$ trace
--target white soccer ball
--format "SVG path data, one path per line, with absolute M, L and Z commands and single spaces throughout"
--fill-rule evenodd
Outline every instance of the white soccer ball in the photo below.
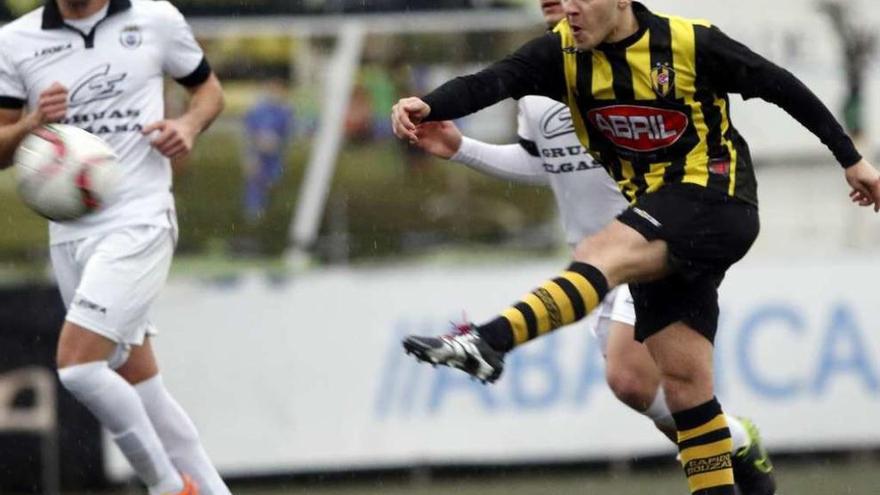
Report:
M 74 126 L 61 124 L 49 124 L 37 128 L 24 139 L 16 151 L 14 158 L 18 192 L 25 204 L 42 216 L 50 220 L 59 222 L 77 219 L 101 209 L 111 199 L 119 174 L 117 156 L 110 146 L 97 136 Z

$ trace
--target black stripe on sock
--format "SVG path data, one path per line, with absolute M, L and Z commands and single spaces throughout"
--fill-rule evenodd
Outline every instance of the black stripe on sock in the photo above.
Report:
M 589 264 L 578 262 L 573 262 L 568 268 L 568 270 L 579 274 L 586 278 L 587 280 L 597 292 L 599 301 L 603 300 L 609 289 L 606 277 L 602 273 L 599 269 Z
M 576 320 L 579 320 L 586 316 L 584 301 L 574 285 L 567 279 L 561 277 L 553 279 L 553 282 L 561 288 L 568 298 L 572 306 L 574 314 Z
M 531 340 L 537 337 L 538 331 L 537 317 L 531 307 L 526 302 L 520 302 L 512 306 L 522 313 L 526 322 L 528 333 L 528 339 Z
M 696 407 L 672 414 L 678 431 L 690 430 L 698 427 L 710 421 L 722 412 L 721 404 L 714 398 L 709 401 Z
M 498 317 L 491 321 L 476 328 L 476 332 L 494 349 L 500 351 L 507 352 L 514 348 L 513 330 L 509 321 L 503 317 Z
M 732 485 L 725 485 L 723 486 L 715 487 L 711 487 L 706 489 L 697 491 L 692 495 L 732 495 L 735 493 Z
M 705 434 L 685 441 L 678 444 L 679 450 L 685 450 L 685 449 L 700 445 L 704 445 L 716 442 L 727 438 L 731 438 L 730 430 L 726 428 L 715 430 Z

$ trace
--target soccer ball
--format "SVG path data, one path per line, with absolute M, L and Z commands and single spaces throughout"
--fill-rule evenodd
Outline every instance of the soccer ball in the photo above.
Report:
M 117 155 L 103 140 L 88 132 L 70 125 L 48 124 L 33 130 L 20 144 L 14 156 L 18 192 L 24 203 L 41 216 L 53 221 L 68 221 L 77 219 L 102 208 L 110 199 L 117 181 L 119 172 Z

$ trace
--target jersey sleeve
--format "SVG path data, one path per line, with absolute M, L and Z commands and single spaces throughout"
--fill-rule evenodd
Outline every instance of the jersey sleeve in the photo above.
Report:
M 498 145 L 483 142 L 469 138 L 465 136 L 458 151 L 451 159 L 467 166 L 482 173 L 501 179 L 529 185 L 545 185 L 549 184 L 548 174 L 541 168 L 541 160 L 518 144 Z
M 197 42 L 191 28 L 177 8 L 168 2 L 162 1 L 165 14 L 161 20 L 163 37 L 163 59 L 162 64 L 164 73 L 175 79 L 179 83 L 188 87 L 197 86 L 207 80 L 212 72 L 203 51 Z
M 738 93 L 747 99 L 757 97 L 779 106 L 820 139 L 832 152 L 839 163 L 846 168 L 862 160 L 852 141 L 828 108 L 809 88 L 794 75 L 754 52 L 744 45 L 730 38 L 716 27 L 697 26 L 697 69 L 699 73 L 706 73 L 714 89 L 720 93 Z
M 532 40 L 507 57 L 474 74 L 453 79 L 442 85 L 422 99 L 432 108 L 427 120 L 436 121 L 456 119 L 475 112 L 507 98 L 518 99 L 527 95 L 536 95 L 545 96 L 561 101 L 565 92 L 565 83 L 561 42 L 557 33 L 549 33 Z
M 17 69 L 9 58 L 9 52 L 4 45 L 0 44 L 0 109 L 9 109 L 16 110 L 24 107 L 27 100 L 27 93 L 20 75 Z

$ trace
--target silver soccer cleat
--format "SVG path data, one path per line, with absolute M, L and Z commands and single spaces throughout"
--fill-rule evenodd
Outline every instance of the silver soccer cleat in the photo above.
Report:
M 504 353 L 493 349 L 474 329 L 473 325 L 469 324 L 457 328 L 456 333 L 435 337 L 409 336 L 403 340 L 403 346 L 408 354 L 413 354 L 418 360 L 435 365 L 443 365 L 462 370 L 484 383 L 491 383 L 497 380 L 503 371 L 504 361 Z

